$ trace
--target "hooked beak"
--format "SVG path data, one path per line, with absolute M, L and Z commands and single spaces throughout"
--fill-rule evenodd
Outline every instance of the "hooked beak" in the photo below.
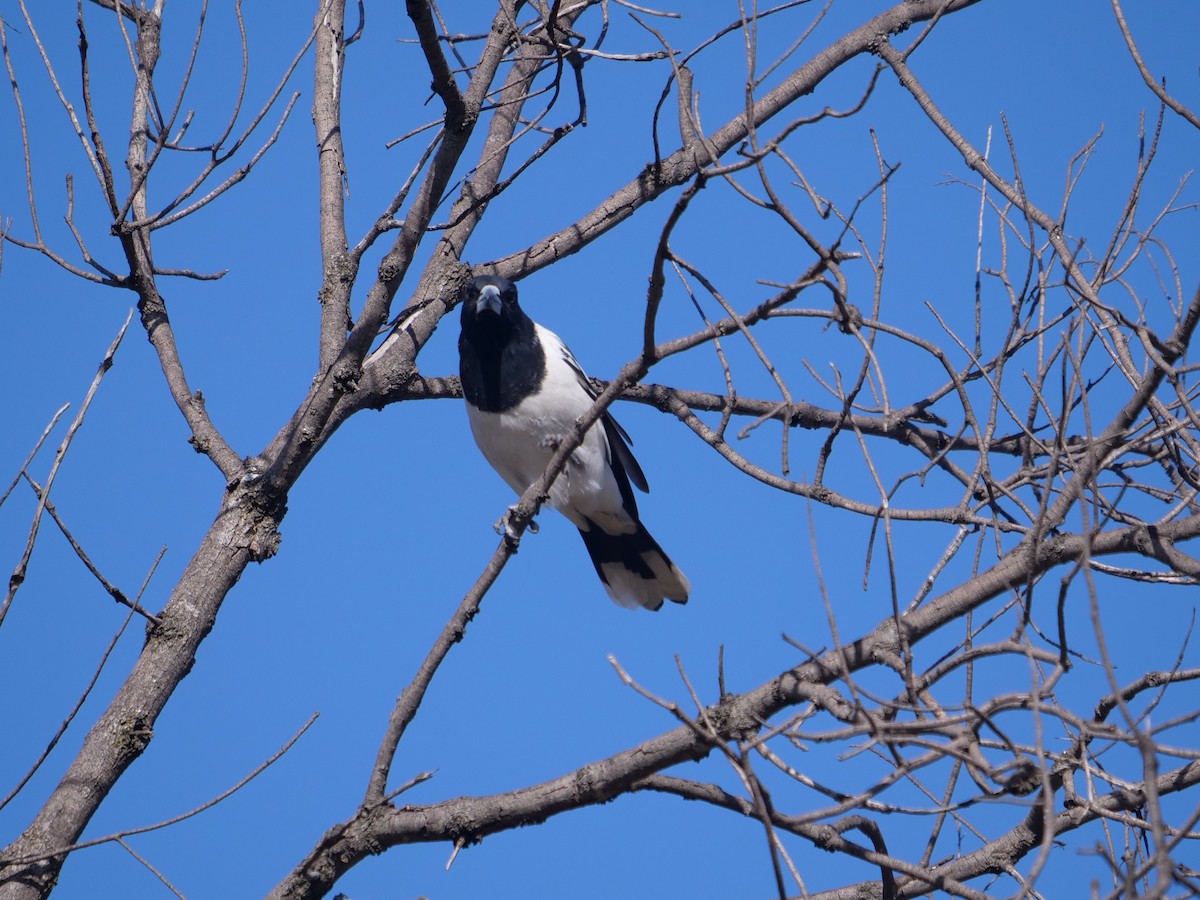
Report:
M 489 284 L 482 288 L 476 302 L 476 315 L 480 314 L 486 311 L 499 315 L 502 308 L 500 289 L 494 285 Z

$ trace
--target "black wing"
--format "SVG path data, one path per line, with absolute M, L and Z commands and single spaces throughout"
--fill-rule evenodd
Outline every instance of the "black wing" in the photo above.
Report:
M 648 482 L 629 446 L 633 441 L 611 414 L 606 410 L 601 418 L 611 451 L 610 456 L 615 472 L 619 467 L 634 485 L 643 492 L 649 493 Z M 563 358 L 574 372 L 580 385 L 594 401 L 599 395 L 583 370 L 568 348 L 563 345 Z M 635 513 L 636 507 L 631 496 L 626 498 Z

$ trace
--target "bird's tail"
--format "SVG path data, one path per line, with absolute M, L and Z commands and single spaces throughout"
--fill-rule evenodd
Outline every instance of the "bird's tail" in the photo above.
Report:
M 630 533 L 608 534 L 598 525 L 588 520 L 589 528 L 579 530 L 596 570 L 608 593 L 615 602 L 627 608 L 643 607 L 652 610 L 661 608 L 664 598 L 679 603 L 686 603 L 690 590 L 689 580 L 670 559 L 641 523 Z

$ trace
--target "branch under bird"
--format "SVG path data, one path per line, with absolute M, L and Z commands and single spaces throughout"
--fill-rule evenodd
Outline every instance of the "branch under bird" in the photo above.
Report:
M 472 434 L 486 459 L 510 487 L 520 495 L 541 476 L 561 441 L 598 396 L 573 355 L 557 335 L 532 320 L 519 306 L 516 285 L 501 276 L 485 275 L 474 278 L 463 293 L 459 344 L 461 380 Z M 630 449 L 628 436 L 607 411 L 587 433 L 550 489 L 548 502 L 578 528 L 598 574 L 612 600 L 625 607 L 658 610 L 666 599 L 685 604 L 690 591 L 689 582 L 640 522 L 633 487 L 648 492 L 647 480 Z

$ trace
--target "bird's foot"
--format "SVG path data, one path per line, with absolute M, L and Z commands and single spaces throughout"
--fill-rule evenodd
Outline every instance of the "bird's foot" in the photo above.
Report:
M 538 444 L 539 448 L 547 451 L 552 454 L 556 452 L 567 438 L 568 434 L 558 434 L 554 435 L 549 435 L 541 438 Z M 568 467 L 581 467 L 582 465 L 577 452 L 572 452 L 568 459 Z
M 506 512 L 494 523 L 493 528 L 497 534 L 505 537 L 510 540 L 516 540 L 518 536 L 511 523 L 512 517 L 516 514 L 517 506 L 515 505 L 508 508 Z M 536 521 L 530 520 L 526 526 L 526 530 L 533 534 L 537 534 L 540 529 Z

